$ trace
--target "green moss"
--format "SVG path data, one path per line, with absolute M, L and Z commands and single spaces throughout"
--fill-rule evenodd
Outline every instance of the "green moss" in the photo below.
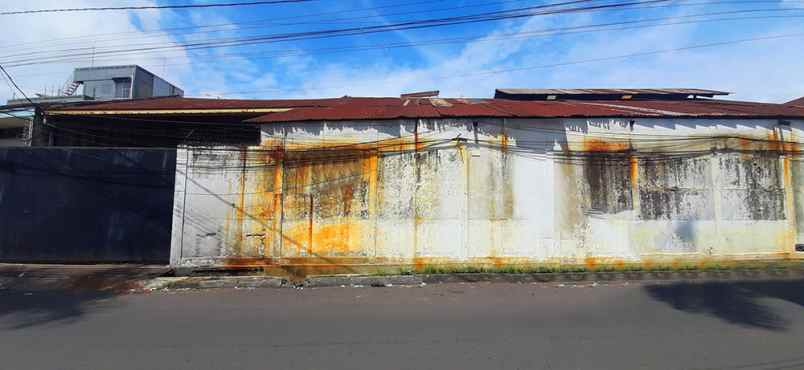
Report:
M 804 261 L 792 260 L 788 261 L 723 261 L 656 263 L 599 264 L 592 268 L 582 265 L 542 264 L 477 265 L 467 264 L 440 264 L 426 265 L 420 268 L 403 267 L 393 272 L 401 275 L 420 274 L 482 273 L 522 274 L 527 273 L 575 273 L 598 272 L 659 272 L 682 271 L 725 271 L 739 269 L 773 269 L 804 268 Z

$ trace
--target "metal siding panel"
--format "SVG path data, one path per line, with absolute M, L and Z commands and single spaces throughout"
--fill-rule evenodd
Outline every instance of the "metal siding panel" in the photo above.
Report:
M 123 262 L 168 262 L 175 167 L 175 152 L 160 150 L 132 150 L 29 148 L 0 149 L 4 154 L 0 169 L 0 183 L 4 184 L 4 196 L 0 198 L 0 217 L 5 225 L 0 240 L 0 260 L 8 262 L 28 261 L 78 263 Z

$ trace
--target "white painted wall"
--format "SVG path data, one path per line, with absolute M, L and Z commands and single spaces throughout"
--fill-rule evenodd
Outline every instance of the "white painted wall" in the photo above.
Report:
M 178 155 L 172 264 L 179 265 L 219 265 L 243 258 L 272 259 L 284 263 L 299 256 L 313 262 L 358 259 L 364 263 L 415 263 L 504 261 L 585 263 L 712 258 L 772 258 L 795 255 L 794 245 L 801 237 L 801 166 L 795 155 L 778 152 L 799 150 L 771 140 L 800 141 L 804 120 L 782 125 L 777 120 L 657 119 L 462 119 L 289 123 L 264 125 L 262 145 L 242 152 L 236 148 L 180 149 Z M 605 157 L 600 151 L 624 150 L 617 155 Z M 305 160 L 306 156 L 331 159 Z

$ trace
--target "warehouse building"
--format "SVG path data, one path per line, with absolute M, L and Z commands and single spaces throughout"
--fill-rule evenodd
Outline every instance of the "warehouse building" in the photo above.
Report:
M 137 146 L 148 146 L 150 137 L 161 146 L 172 145 L 176 150 L 170 263 L 175 266 L 218 268 L 260 267 L 275 273 L 344 273 L 391 266 L 422 268 L 429 266 L 505 266 L 513 264 L 623 265 L 728 260 L 797 258 L 804 256 L 804 166 L 799 155 L 804 119 L 804 106 L 716 100 L 724 92 L 695 89 L 607 89 L 535 90 L 499 89 L 494 99 L 455 99 L 424 96 L 298 100 L 211 100 L 174 97 L 114 102 L 49 109 L 46 118 L 54 133 L 69 124 L 71 135 L 81 135 L 81 123 L 90 123 L 87 137 L 107 141 L 137 138 Z M 202 131 L 204 139 L 182 141 Z

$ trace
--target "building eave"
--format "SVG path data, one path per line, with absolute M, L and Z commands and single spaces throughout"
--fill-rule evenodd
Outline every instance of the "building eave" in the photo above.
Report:
M 61 115 L 70 116 L 88 116 L 111 115 L 193 115 L 216 114 L 238 114 L 261 113 L 278 113 L 290 111 L 293 108 L 249 108 L 247 109 L 239 108 L 237 109 L 186 109 L 164 110 L 88 110 L 84 111 L 74 110 L 50 110 L 45 113 L 49 116 L 57 116 Z

